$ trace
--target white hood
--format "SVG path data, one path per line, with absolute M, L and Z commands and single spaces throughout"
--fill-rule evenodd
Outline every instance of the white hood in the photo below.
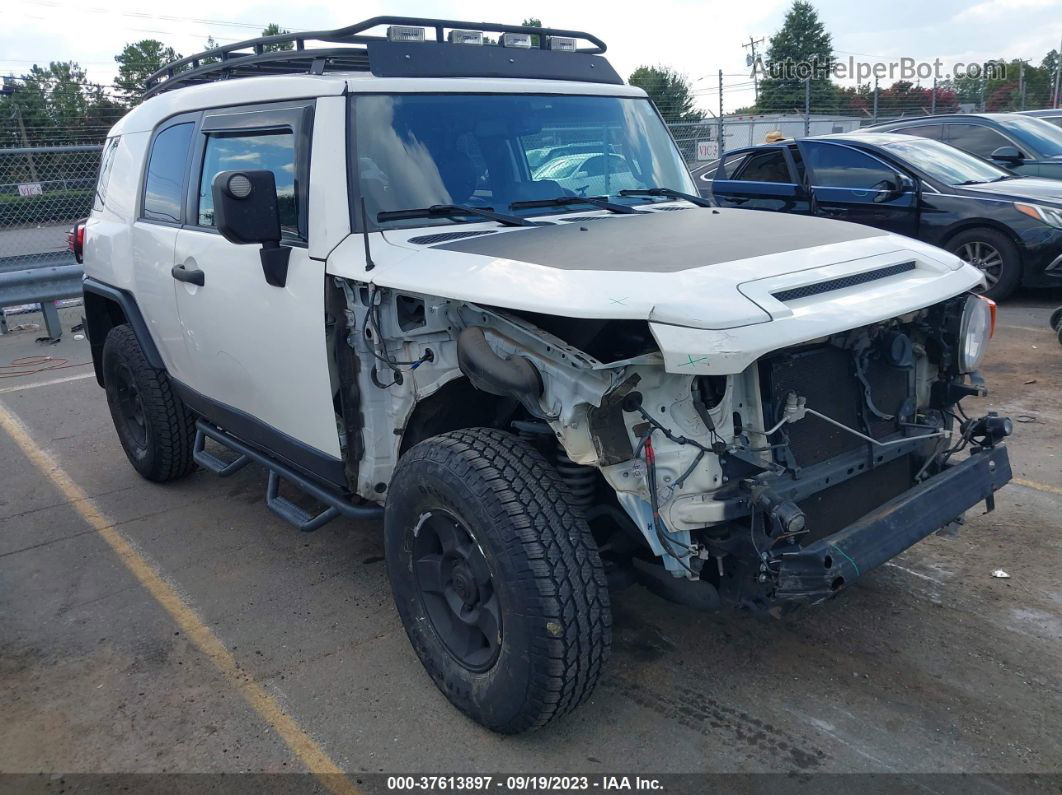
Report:
M 690 373 L 730 371 L 765 343 L 772 349 L 903 314 L 966 291 L 979 282 L 980 273 L 946 252 L 915 240 L 867 227 L 830 220 L 746 210 L 710 209 L 673 204 L 656 206 L 641 215 L 559 214 L 551 226 L 499 228 L 495 223 L 438 226 L 370 235 L 374 269 L 366 273 L 362 238 L 350 236 L 329 258 L 328 272 L 381 286 L 504 308 L 578 318 L 633 319 L 649 320 L 670 369 Z M 784 291 L 855 275 L 858 285 L 841 283 L 810 297 L 782 301 L 773 296 Z M 875 271 L 911 262 L 914 267 L 894 268 L 878 278 Z

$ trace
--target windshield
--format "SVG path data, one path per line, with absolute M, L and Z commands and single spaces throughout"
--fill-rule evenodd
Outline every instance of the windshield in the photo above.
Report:
M 1043 119 L 1028 117 L 1018 117 L 1014 118 L 1000 119 L 1000 124 L 1022 142 L 1035 149 L 1040 157 L 1051 157 L 1062 156 L 1062 129 Z
M 935 179 L 948 185 L 957 185 L 989 182 L 1012 176 L 1011 172 L 953 147 L 934 140 L 912 137 L 908 140 L 897 141 L 884 144 L 884 149 Z
M 378 212 L 451 204 L 493 208 L 497 211 L 525 215 L 588 211 L 585 206 L 509 210 L 512 202 L 572 196 L 608 196 L 616 203 L 637 204 L 655 200 L 648 197 L 620 197 L 620 190 L 662 187 L 696 194 L 696 190 L 670 135 L 647 99 L 594 96 L 396 94 L 357 96 L 353 106 L 358 182 L 370 225 L 376 226 Z M 431 223 L 455 223 L 454 218 L 387 221 L 384 225 L 425 225 Z

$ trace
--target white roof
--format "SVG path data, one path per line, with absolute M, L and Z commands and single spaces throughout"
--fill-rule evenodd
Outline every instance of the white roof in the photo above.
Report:
M 112 128 L 110 135 L 149 131 L 160 121 L 176 114 L 211 108 L 367 92 L 420 93 L 513 93 L 644 97 L 646 92 L 634 86 L 544 79 L 472 78 L 378 77 L 366 72 L 352 73 L 329 73 L 322 75 L 295 74 L 236 78 L 174 89 L 155 96 L 133 109 Z

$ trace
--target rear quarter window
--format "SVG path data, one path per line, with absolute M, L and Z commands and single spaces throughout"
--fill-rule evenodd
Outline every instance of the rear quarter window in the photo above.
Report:
M 143 219 L 173 223 L 182 223 L 182 203 L 184 192 L 184 180 L 194 124 L 188 122 L 174 125 L 163 130 L 155 137 L 149 157 L 145 182 L 142 215 Z
M 107 139 L 102 150 L 100 168 L 92 207 L 93 211 L 102 211 L 105 205 L 107 189 L 117 150 L 119 145 L 120 137 L 116 136 Z

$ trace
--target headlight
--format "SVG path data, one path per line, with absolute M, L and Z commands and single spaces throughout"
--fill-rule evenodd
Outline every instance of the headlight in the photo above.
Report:
M 1019 211 L 1033 218 L 1056 228 L 1062 228 L 1062 209 L 1030 204 L 1015 202 L 1014 207 Z
M 958 371 L 966 374 L 977 369 L 983 358 L 989 341 L 994 331 L 995 321 L 995 303 L 989 299 L 979 296 L 971 295 L 967 299 L 960 322 L 958 346 Z

